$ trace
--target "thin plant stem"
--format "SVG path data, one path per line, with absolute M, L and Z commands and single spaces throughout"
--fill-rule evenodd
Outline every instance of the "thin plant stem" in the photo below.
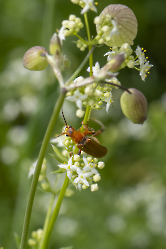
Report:
M 69 79 L 65 84 L 65 86 L 68 86 L 70 83 L 71 82 L 76 78 L 79 73 L 85 65 L 88 60 L 90 55 L 91 55 L 95 48 L 95 46 L 92 46 L 91 50 L 89 52 L 86 56 L 83 61 L 78 68 Z
M 84 13 L 84 16 L 86 27 L 88 39 L 89 45 L 90 43 L 89 47 L 89 51 L 90 51 L 92 47 L 91 42 L 91 38 L 89 26 L 87 15 L 87 13 Z M 89 58 L 90 73 L 90 76 L 94 75 L 93 74 L 92 70 L 93 62 L 93 54 L 91 54 Z
M 91 38 L 89 25 L 87 15 L 87 13 L 84 13 L 84 17 L 87 31 L 88 40 L 89 44 L 91 44 Z M 87 123 L 89 120 L 90 115 L 91 111 L 91 107 L 89 106 L 87 106 L 83 122 L 84 124 L 88 124 Z M 89 58 L 90 75 L 91 77 L 93 74 L 92 70 L 93 62 L 93 55 L 92 52 Z M 89 52 L 91 49 L 92 45 L 90 45 L 89 46 Z
M 76 33 L 74 33 L 74 35 L 86 44 L 88 45 L 88 42 Z
M 44 224 L 43 231 L 42 239 L 39 245 L 39 247 L 40 249 L 43 243 L 44 239 L 49 223 L 52 211 L 55 198 L 56 194 L 53 194 L 52 192 L 49 205 L 46 216 Z M 57 175 L 53 189 L 56 190 L 60 174 L 57 174 Z
M 54 21 L 54 11 L 55 7 L 54 9 L 56 2 L 56 0 L 45 0 L 44 8 L 43 23 L 42 40 L 42 44 L 44 47 L 48 46 L 50 38 L 52 35 L 54 28 L 53 26 L 55 22 Z
M 42 145 L 40 150 L 38 159 L 34 174 L 31 185 L 28 200 L 25 214 L 24 221 L 22 235 L 20 249 L 25 249 L 26 247 L 28 232 L 30 221 L 33 203 L 37 185 L 39 176 L 41 169 L 43 161 L 46 151 L 52 132 L 62 106 L 65 98 L 66 92 L 63 88 L 56 104 L 45 134 Z
M 69 183 L 69 179 L 66 173 L 66 176 L 60 193 L 58 199 L 57 203 L 54 210 L 50 221 L 47 229 L 45 235 L 42 246 L 41 245 L 41 249 L 46 249 L 48 245 L 51 234 L 56 220 L 62 203 L 63 199 L 64 196 Z

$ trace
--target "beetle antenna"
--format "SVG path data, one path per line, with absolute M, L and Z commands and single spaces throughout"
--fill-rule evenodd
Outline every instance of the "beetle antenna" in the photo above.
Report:
M 64 114 L 62 110 L 62 114 L 66 127 L 68 127 L 66 120 L 64 116 Z
M 51 138 L 50 140 L 61 136 L 65 134 L 66 133 L 61 133 L 63 134 L 60 134 L 56 136 Z

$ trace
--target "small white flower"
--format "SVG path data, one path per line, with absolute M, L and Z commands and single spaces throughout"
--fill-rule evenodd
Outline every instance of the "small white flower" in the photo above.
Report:
M 107 56 L 107 61 L 109 61 L 116 55 L 115 51 L 110 51 L 112 52 L 107 52 L 107 53 L 103 55 L 106 56 Z
M 94 175 L 93 178 L 94 182 L 100 181 L 101 180 L 101 176 L 98 174 Z
M 109 108 L 112 102 L 112 96 L 111 91 L 109 96 L 110 97 L 108 97 L 104 99 L 103 98 L 104 102 L 106 102 L 106 112 L 108 113 Z
M 91 10 L 97 12 L 97 10 L 93 2 L 95 1 L 93 0 L 83 0 L 81 1 L 85 3 L 85 7 L 82 9 L 81 14 L 83 14 L 89 10 Z
M 117 22 L 116 24 L 115 20 L 111 19 L 112 25 L 113 25 L 113 29 L 111 31 L 109 35 L 109 37 L 112 37 L 114 35 L 119 35 L 119 32 L 117 26 Z
M 80 162 L 80 155 L 76 154 L 74 156 L 74 161 L 78 162 L 79 160 Z
M 77 169 L 78 167 L 72 164 L 72 158 L 71 156 L 68 162 L 68 164 L 59 164 L 58 166 L 61 168 L 65 169 L 67 171 L 67 175 L 70 180 L 73 174 L 73 172 L 77 171 Z
M 92 67 L 93 75 L 96 76 L 97 76 L 98 72 L 101 70 L 100 66 L 98 62 L 96 62 L 95 66 Z M 90 67 L 88 67 L 87 71 L 90 72 Z
M 82 118 L 84 115 L 85 111 L 81 110 L 82 109 L 77 109 L 76 114 L 77 117 Z
M 83 184 L 87 186 L 89 186 L 89 181 L 88 183 L 87 178 L 88 178 L 93 175 L 92 174 L 91 172 L 85 172 L 83 171 L 79 168 L 77 168 L 77 171 L 78 177 L 75 178 L 74 183 L 77 184 L 78 183 L 79 184 Z
M 53 143 L 57 143 L 57 146 L 60 147 L 64 147 L 64 142 L 66 138 L 66 137 L 62 135 L 63 136 L 56 137 L 51 139 L 50 142 Z
M 82 109 L 82 101 L 86 99 L 87 97 L 87 95 L 83 94 L 82 95 L 78 89 L 74 92 L 74 95 L 72 96 L 68 96 L 67 95 L 66 100 L 74 102 L 76 102 L 77 107 L 80 109 Z
M 149 61 L 146 62 L 146 63 L 141 66 L 140 67 L 140 74 L 143 81 L 145 81 L 145 77 L 148 75 L 146 75 L 149 70 L 153 65 L 149 64 Z
M 141 68 L 143 66 L 145 59 L 144 51 L 142 51 L 142 50 L 138 45 L 137 48 L 135 52 L 138 58 L 138 59 L 135 64 L 138 65 L 139 64 Z
M 96 183 L 97 184 L 92 184 L 91 187 L 91 191 L 93 192 L 98 190 L 98 184 Z
M 103 169 L 105 167 L 105 163 L 101 161 L 98 162 L 98 167 L 99 169 Z
M 64 29 L 63 25 L 59 31 L 58 35 L 61 41 L 62 44 L 63 40 L 65 40 L 64 30 L 65 28 Z
M 91 173 L 96 175 L 99 174 L 95 167 L 96 167 L 96 165 L 88 160 L 87 159 L 86 157 L 83 157 L 83 162 L 84 160 L 85 165 L 83 169 L 83 171 L 87 172 L 91 172 Z

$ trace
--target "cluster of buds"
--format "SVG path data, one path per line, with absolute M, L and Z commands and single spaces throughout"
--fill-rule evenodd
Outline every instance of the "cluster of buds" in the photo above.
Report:
M 36 230 L 38 231 L 33 231 L 31 235 L 32 235 L 32 239 L 31 237 L 28 241 L 29 246 L 33 248 L 37 248 L 38 247 L 43 235 L 43 230 L 41 229 Z
M 63 38 L 62 37 L 62 33 L 65 37 L 67 36 L 76 35 L 80 30 L 84 26 L 80 18 L 79 18 L 74 15 L 70 15 L 69 18 L 69 20 L 64 20 L 62 23 L 62 27 L 59 32 L 60 39 L 65 39 Z
M 87 44 L 86 42 L 80 39 L 78 39 L 76 43 L 77 47 L 81 50 L 79 51 L 84 51 L 88 45 Z

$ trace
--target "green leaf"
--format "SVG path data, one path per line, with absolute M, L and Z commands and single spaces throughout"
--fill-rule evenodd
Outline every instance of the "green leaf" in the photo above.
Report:
M 57 146 L 56 148 L 53 144 L 52 147 L 54 151 L 58 158 L 62 159 L 61 160 L 60 162 L 65 163 L 63 162 L 68 163 L 68 159 L 57 149 Z M 58 161 L 59 161 L 59 160 L 58 159 Z
M 20 248 L 21 239 L 19 235 L 15 232 L 14 234 L 14 238 L 18 249 Z
M 54 154 L 48 153 L 58 161 L 61 163 L 64 163 L 64 160 L 63 160 L 59 157 L 56 155 L 52 155 Z
M 51 172 L 49 175 L 53 174 L 64 173 L 66 171 L 64 169 L 60 168 L 59 170 Z

